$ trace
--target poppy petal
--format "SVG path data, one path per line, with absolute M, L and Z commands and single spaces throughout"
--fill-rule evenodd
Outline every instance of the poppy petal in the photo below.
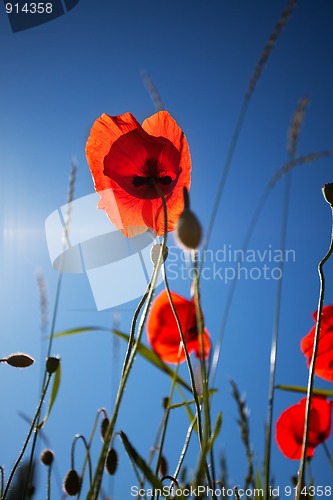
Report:
M 147 332 L 148 340 L 153 349 L 164 361 L 175 363 L 185 361 L 185 354 L 183 349 L 179 353 L 179 348 L 181 341 L 180 335 L 175 318 L 170 305 L 167 292 L 164 289 L 156 298 L 153 303 L 147 321 Z M 171 291 L 171 297 L 181 325 L 188 352 L 195 352 L 198 357 L 201 357 L 201 351 L 199 338 L 196 325 L 196 312 L 194 302 L 186 299 Z M 205 359 L 207 358 L 211 345 L 208 331 L 205 328 L 203 337 L 204 343 L 204 351 Z
M 302 449 L 306 404 L 306 398 L 303 398 L 299 403 L 290 407 L 281 414 L 276 424 L 276 439 L 279 449 L 287 458 L 294 459 L 300 459 L 302 454 Z M 310 420 L 310 424 L 308 440 L 307 457 L 312 457 L 316 447 L 327 439 L 331 432 L 331 415 L 333 402 L 328 402 L 326 398 L 313 396 L 311 405 Z
M 118 116 L 110 116 L 104 113 L 94 123 L 91 129 L 89 137 L 86 146 L 86 155 L 92 174 L 96 191 L 100 191 L 112 187 L 110 179 L 104 175 L 104 158 L 109 152 L 112 146 L 122 135 L 142 127 L 130 113 L 126 113 Z
M 186 137 L 168 112 L 160 112 L 145 120 L 142 128 L 130 113 L 114 117 L 104 114 L 93 123 L 86 147 L 86 155 L 94 181 L 95 189 L 102 196 L 98 207 L 105 210 L 111 221 L 127 236 L 131 237 L 144 231 L 149 227 L 159 235 L 163 235 L 165 230 L 163 206 L 155 182 L 163 192 L 167 206 L 167 230 L 172 232 L 183 209 L 183 186 L 189 188 L 190 182 L 191 161 Z
M 333 305 L 323 306 L 321 325 L 315 370 L 316 375 L 328 381 L 333 381 Z M 314 326 L 306 336 L 301 341 L 300 347 L 306 358 L 308 367 L 310 366 L 313 350 L 316 327 Z M 315 312 L 312 317 L 316 320 L 317 313 Z

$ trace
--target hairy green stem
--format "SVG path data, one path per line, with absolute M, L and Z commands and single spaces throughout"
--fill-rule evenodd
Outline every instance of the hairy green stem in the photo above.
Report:
M 302 490 L 304 486 L 305 480 L 304 478 L 307 452 L 308 438 L 310 426 L 310 417 L 312 397 L 314 380 L 316 361 L 318 351 L 319 339 L 322 316 L 322 310 L 324 301 L 325 289 L 325 278 L 323 270 L 324 265 L 333 253 L 333 223 L 332 225 L 332 232 L 330 246 L 328 251 L 324 257 L 320 262 L 318 266 L 318 270 L 320 282 L 320 289 L 318 305 L 316 327 L 315 331 L 312 357 L 309 370 L 305 416 L 304 432 L 303 436 L 302 453 L 298 475 L 298 480 L 296 490 L 296 500 L 302 500 Z M 332 217 L 333 215 L 333 208 L 332 210 Z

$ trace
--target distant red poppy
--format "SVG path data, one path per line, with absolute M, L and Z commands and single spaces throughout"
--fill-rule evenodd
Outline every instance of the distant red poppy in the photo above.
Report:
M 306 398 L 304 398 L 297 404 L 290 407 L 281 414 L 276 424 L 276 440 L 279 448 L 284 455 L 288 458 L 297 460 L 301 458 L 305 418 L 306 402 Z M 308 440 L 307 457 L 312 457 L 314 453 L 314 449 L 320 444 L 324 442 L 329 436 L 331 431 L 331 417 L 333 401 L 329 402 L 324 397 L 313 396 L 311 405 L 310 418 L 310 430 Z
M 328 381 L 333 382 L 333 305 L 328 305 L 323 307 L 319 340 L 315 371 L 316 375 Z M 308 366 L 310 366 L 313 350 L 314 338 L 316 327 L 314 326 L 311 330 L 308 335 L 303 338 L 301 342 L 301 349 L 307 359 Z M 315 322 L 317 318 L 317 311 L 312 314 Z
M 161 357 L 163 361 L 174 363 L 185 361 L 185 354 L 183 348 L 179 356 L 180 335 L 175 318 L 170 305 L 167 293 L 164 289 L 156 298 L 153 303 L 147 321 L 147 328 L 148 340 L 155 352 Z M 197 327 L 196 314 L 196 309 L 194 300 L 188 300 L 175 293 L 171 292 L 171 297 L 181 325 L 187 348 L 189 353 L 194 352 L 197 357 L 201 358 L 201 344 Z M 210 336 L 206 328 L 204 328 L 203 338 L 204 344 L 204 358 L 207 358 L 211 347 Z
M 117 116 L 111 116 L 104 114 L 96 120 L 92 127 L 86 146 L 86 156 L 94 180 L 95 188 L 101 197 L 98 207 L 105 210 L 112 223 L 130 237 L 143 232 L 149 228 L 153 229 L 158 235 L 164 234 L 164 217 L 161 199 L 154 184 L 158 185 L 166 200 L 168 212 L 168 231 L 174 230 L 177 220 L 183 209 L 183 186 L 190 187 L 191 160 L 187 141 L 183 132 L 167 111 L 160 111 L 144 121 L 142 127 L 130 113 Z

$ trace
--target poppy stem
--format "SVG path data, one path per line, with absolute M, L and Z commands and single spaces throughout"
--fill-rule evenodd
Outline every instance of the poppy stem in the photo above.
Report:
M 200 355 L 200 359 L 201 375 L 203 395 L 204 423 L 204 433 L 203 442 L 204 444 L 203 449 L 205 452 L 211 433 L 210 406 L 209 401 L 208 378 L 205 360 L 204 337 L 204 323 L 201 305 L 200 288 L 200 273 L 197 256 L 197 253 L 194 249 L 191 253 L 195 273 L 194 278 L 194 300 L 196 309 L 197 327 L 199 335 Z M 215 472 L 213 451 L 211 446 L 210 451 L 210 455 L 213 484 L 215 484 Z M 201 460 L 206 460 L 205 456 Z M 200 474 L 200 466 L 199 468 L 199 476 Z M 215 498 L 215 493 L 212 497 Z
M 318 266 L 318 270 L 320 282 L 320 286 L 319 301 L 318 305 L 316 326 L 314 340 L 313 351 L 309 371 L 305 417 L 302 451 L 302 455 L 300 463 L 300 467 L 298 473 L 298 480 L 296 490 L 296 500 L 301 500 L 302 496 L 302 491 L 304 486 L 304 482 L 306 459 L 307 452 L 308 438 L 310 426 L 310 417 L 312 397 L 314 380 L 316 361 L 318 349 L 323 306 L 325 291 L 325 276 L 323 271 L 323 267 L 333 253 L 333 219 L 332 222 L 332 234 L 329 249 L 324 257 L 320 262 Z M 332 209 L 332 218 L 333 216 L 333 206 Z
M 151 304 L 156 283 L 159 271 L 164 260 L 168 232 L 167 229 L 167 218 L 166 205 L 163 194 L 161 191 L 163 207 L 165 212 L 164 223 L 164 234 L 159 256 L 153 271 L 152 276 L 145 293 L 139 304 L 138 311 L 145 305 L 139 322 L 137 335 L 135 341 L 133 336 L 134 343 L 129 353 L 125 355 L 126 366 L 124 362 L 123 372 L 120 381 L 112 415 L 110 419 L 109 424 L 104 437 L 104 442 L 95 472 L 93 483 L 87 496 L 87 500 L 98 500 L 103 474 L 104 466 L 109 446 L 112 438 L 126 384 L 139 346 L 148 312 L 149 308 Z M 159 190 L 159 186 L 154 183 L 157 190 Z

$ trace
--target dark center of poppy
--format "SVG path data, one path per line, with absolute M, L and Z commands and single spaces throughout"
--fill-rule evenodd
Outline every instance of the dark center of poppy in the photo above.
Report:
M 158 177 L 151 176 L 147 177 L 134 175 L 132 182 L 135 188 L 136 187 L 140 187 L 144 185 L 153 185 L 155 181 L 156 182 L 162 185 L 166 186 L 171 184 L 172 180 L 170 176 L 166 176 Z

